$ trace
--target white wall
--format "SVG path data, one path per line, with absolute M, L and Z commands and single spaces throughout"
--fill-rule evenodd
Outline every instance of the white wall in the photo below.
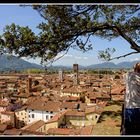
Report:
M 51 113 L 49 112 L 38 110 L 36 110 L 32 111 L 31 109 L 27 109 L 27 112 L 30 117 L 29 116 L 29 120 L 28 123 L 32 123 L 33 121 L 42 120 L 46 122 L 49 120 L 50 120 L 51 116 L 53 116 L 58 113 L 56 112 Z M 34 118 L 32 118 L 32 114 L 34 114 Z M 46 114 L 48 117 L 48 119 L 46 119 Z

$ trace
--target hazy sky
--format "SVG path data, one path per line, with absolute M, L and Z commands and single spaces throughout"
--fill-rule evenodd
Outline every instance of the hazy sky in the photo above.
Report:
M 120 38 L 114 39 L 116 40 L 109 41 L 94 37 L 90 39 L 93 43 L 93 50 L 86 53 L 82 53 L 81 51 L 78 51 L 71 49 L 70 50 L 65 56 L 53 64 L 54 65 L 67 65 L 69 66 L 73 64 L 73 63 L 77 63 L 81 65 L 89 65 L 93 64 L 102 63 L 102 61 L 98 59 L 98 51 L 110 47 L 115 47 L 116 49 L 116 51 L 113 56 L 115 57 L 116 56 L 122 55 L 130 52 L 134 50 L 129 49 L 129 45 L 130 46 L 124 39 Z M 29 26 L 34 32 L 38 33 L 39 31 L 36 27 L 39 23 L 43 21 L 43 20 L 36 11 L 29 7 L 21 7 L 17 5 L 12 4 L 10 5 L 4 5 L 0 4 L 0 34 L 2 34 L 4 26 L 13 23 L 23 26 Z M 118 60 L 114 60 L 111 62 L 118 63 L 122 61 L 127 61 L 140 60 L 140 54 L 135 54 L 124 58 L 122 58 Z M 28 60 L 25 57 L 24 59 L 30 62 L 37 63 L 39 64 L 40 63 L 39 59 L 33 60 L 32 59 Z

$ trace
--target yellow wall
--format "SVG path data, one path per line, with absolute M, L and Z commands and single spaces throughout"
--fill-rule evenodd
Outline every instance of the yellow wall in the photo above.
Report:
M 46 127 L 45 124 L 43 125 L 38 129 L 35 131 L 40 132 L 44 132 L 45 134 L 46 129 L 45 131 Z
M 101 115 L 99 115 L 95 113 L 88 113 L 90 114 L 86 114 L 86 118 L 78 117 L 66 117 L 66 121 L 70 121 L 71 124 L 75 126 L 79 126 L 79 127 L 91 125 L 96 125 L 97 122 L 100 116 Z
M 16 112 L 15 113 L 16 119 L 16 123 L 18 127 L 21 127 L 20 121 L 19 123 L 18 120 L 21 121 L 23 121 L 26 125 L 28 121 L 28 115 L 26 110 L 21 110 Z
M 45 126 L 45 131 L 46 133 L 48 129 L 51 128 L 58 128 L 58 122 L 53 122 L 51 123 L 46 123 Z
M 70 93 L 60 92 L 60 96 L 70 96 L 79 97 L 84 93 Z
M 65 116 L 62 116 L 57 122 L 47 123 L 45 125 L 45 130 L 43 131 L 48 132 L 46 131 L 50 128 L 57 128 L 63 123 L 65 123 Z
M 21 100 L 24 104 L 27 100 L 27 98 L 20 98 L 20 102 Z
M 86 96 L 85 97 L 85 101 L 86 103 L 90 103 L 90 99 Z
M 99 114 L 93 113 L 88 113 L 90 114 L 86 114 L 86 118 L 91 122 L 94 124 L 92 125 L 96 125 L 96 124 L 100 116 Z

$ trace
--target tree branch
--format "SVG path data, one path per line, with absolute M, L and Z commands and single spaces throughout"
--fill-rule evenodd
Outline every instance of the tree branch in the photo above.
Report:
M 120 28 L 116 26 L 111 26 L 126 40 L 128 43 L 129 41 L 130 46 L 131 44 L 131 49 L 133 49 L 137 51 L 138 52 L 140 52 L 140 46 L 139 46 L 129 37 L 123 32 L 122 32 Z
M 48 64 L 49 64 L 53 65 L 51 64 L 58 60 L 62 58 L 63 56 L 67 54 L 71 46 L 76 40 L 78 37 L 78 36 L 68 45 L 70 46 L 66 49 L 64 54 L 59 57 L 55 59 L 55 58 L 51 60 Z
M 140 53 L 138 52 L 133 52 L 120 56 L 109 59 L 109 61 L 116 59 L 120 59 L 120 58 L 128 56 L 133 54 Z

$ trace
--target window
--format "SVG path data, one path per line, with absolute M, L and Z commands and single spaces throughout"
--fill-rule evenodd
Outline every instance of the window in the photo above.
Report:
M 48 120 L 48 115 L 46 115 L 46 120 Z
M 33 108 L 32 111 L 34 111 Z
M 21 114 L 22 115 L 23 115 L 22 111 Z
M 46 111 L 47 113 L 49 112 L 47 111 Z
M 51 119 L 53 116 L 50 116 Z
M 32 114 L 32 118 L 34 118 L 34 114 Z
M 30 114 L 29 117 L 30 119 Z
M 97 119 L 98 116 L 96 114 L 95 118 Z
M 51 111 L 50 113 L 52 114 L 54 112 Z

